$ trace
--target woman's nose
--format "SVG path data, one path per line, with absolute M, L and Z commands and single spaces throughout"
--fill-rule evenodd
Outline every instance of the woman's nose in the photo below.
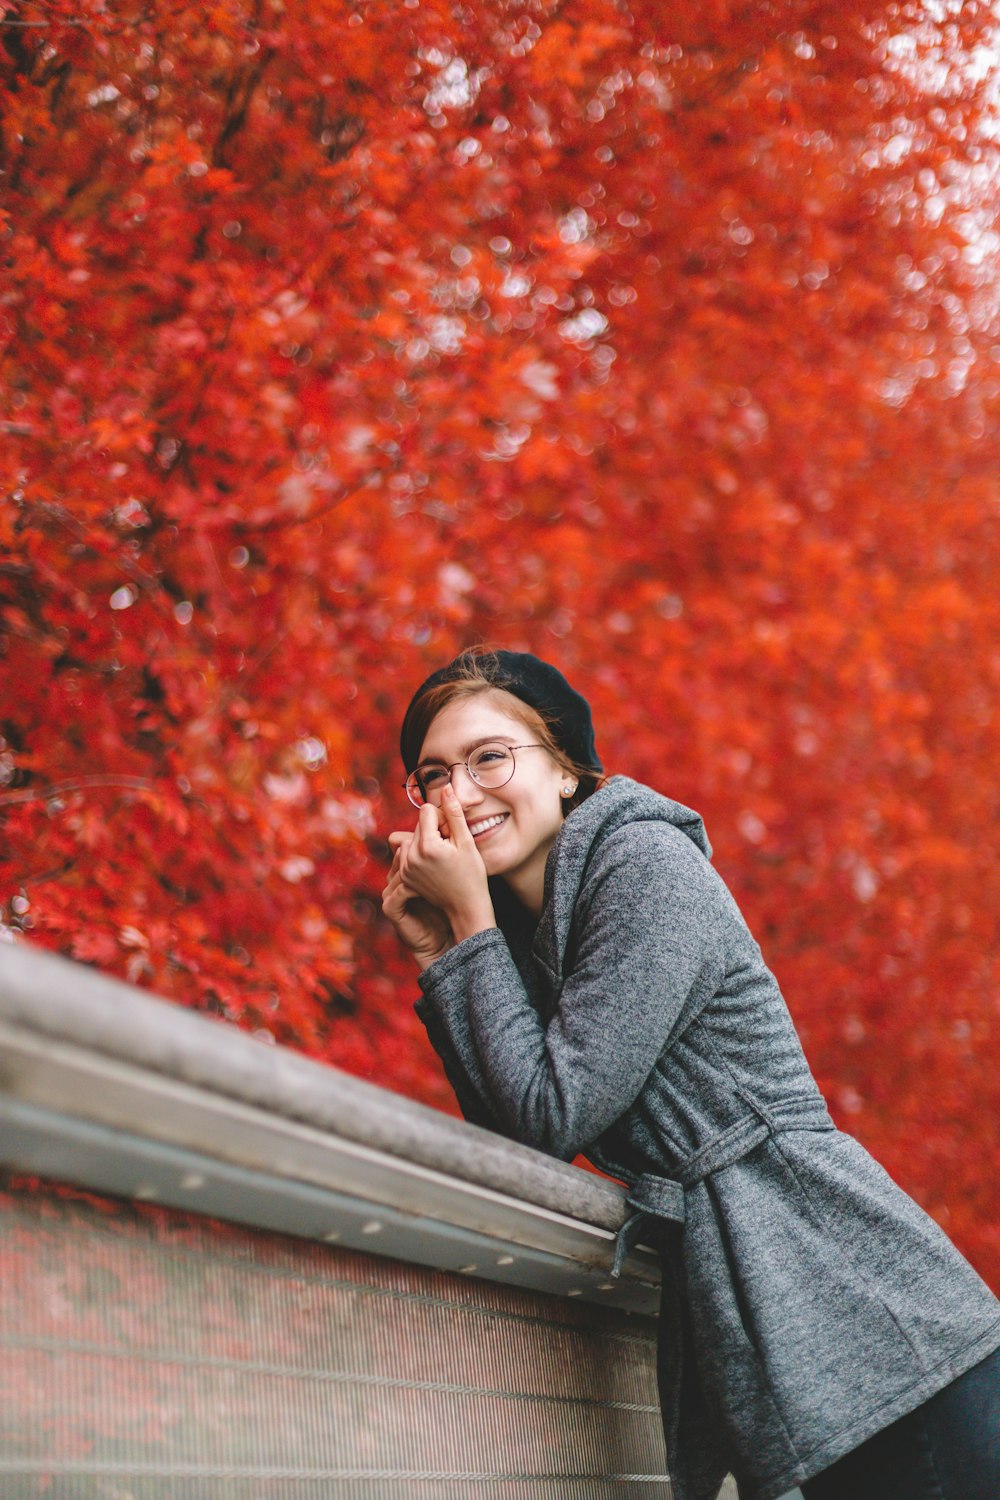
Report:
M 483 790 L 473 778 L 465 765 L 458 765 L 452 768 L 451 779 L 451 785 L 462 806 L 473 805 L 482 800 Z

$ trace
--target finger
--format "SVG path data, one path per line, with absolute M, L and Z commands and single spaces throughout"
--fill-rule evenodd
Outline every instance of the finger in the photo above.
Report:
M 404 874 L 401 872 L 396 875 L 393 890 L 401 892 L 404 900 L 409 900 L 416 899 L 419 893 L 415 889 L 407 880 Z
M 412 884 L 411 875 L 411 863 L 412 851 L 406 851 L 401 858 L 396 874 L 397 879 L 411 898 L 419 895 L 418 889 Z
M 412 846 L 412 839 L 406 843 L 399 846 L 394 853 L 392 862 L 391 869 L 398 870 L 404 868 Z
M 452 836 L 455 840 L 456 847 L 476 844 L 469 830 L 463 806 L 451 786 L 445 788 L 442 801 L 442 808 Z
M 432 804 L 428 803 L 421 806 L 416 835 L 415 834 L 417 849 L 422 855 L 433 854 L 439 845 L 442 836 L 447 836 L 446 830 L 447 826 L 440 809 Z
M 402 913 L 410 902 L 420 899 L 418 893 L 413 890 L 402 877 L 397 874 L 388 880 L 382 892 L 383 902 L 383 911 L 389 906 L 395 912 Z
M 397 831 L 390 833 L 387 840 L 391 848 L 396 849 L 403 846 L 413 838 L 413 833 L 408 831 Z
M 402 912 L 405 904 L 401 897 L 401 891 L 398 885 L 394 886 L 390 882 L 382 891 L 382 913 L 391 920 L 395 920 Z

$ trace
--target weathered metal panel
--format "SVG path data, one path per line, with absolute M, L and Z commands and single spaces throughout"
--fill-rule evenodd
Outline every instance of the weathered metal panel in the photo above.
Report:
M 0 1228 L 0 1500 L 467 1500 L 489 1494 L 504 1500 L 670 1500 L 655 1382 L 655 1321 L 659 1268 L 654 1252 L 638 1247 L 617 1282 L 608 1278 L 614 1234 L 628 1213 L 623 1187 L 209 1021 L 27 945 L 0 946 L 0 1173 Z
M 0 1197 L 0 1493 L 8 1500 L 300 1500 L 468 1500 L 490 1493 L 507 1500 L 604 1500 L 608 1496 L 669 1498 L 655 1380 L 655 1323 L 644 1317 L 227 1224 L 186 1213 L 45 1188 L 30 1191 L 15 1186 Z

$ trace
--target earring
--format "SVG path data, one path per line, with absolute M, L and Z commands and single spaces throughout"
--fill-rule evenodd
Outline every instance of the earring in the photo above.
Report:
M 572 795 L 575 789 L 575 787 L 571 785 L 567 786 L 564 786 L 562 790 L 562 794 L 567 797 Z

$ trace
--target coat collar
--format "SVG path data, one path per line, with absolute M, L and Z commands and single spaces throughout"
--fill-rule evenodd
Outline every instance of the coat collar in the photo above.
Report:
M 624 775 L 614 775 L 567 816 L 545 863 L 543 910 L 531 943 L 531 955 L 557 990 L 562 986 L 565 959 L 575 906 L 592 856 L 606 837 L 628 822 L 667 821 L 688 836 L 706 857 L 711 857 L 711 847 L 699 813 Z M 532 919 L 500 878 L 489 880 L 498 922 L 506 937 L 526 941 Z

